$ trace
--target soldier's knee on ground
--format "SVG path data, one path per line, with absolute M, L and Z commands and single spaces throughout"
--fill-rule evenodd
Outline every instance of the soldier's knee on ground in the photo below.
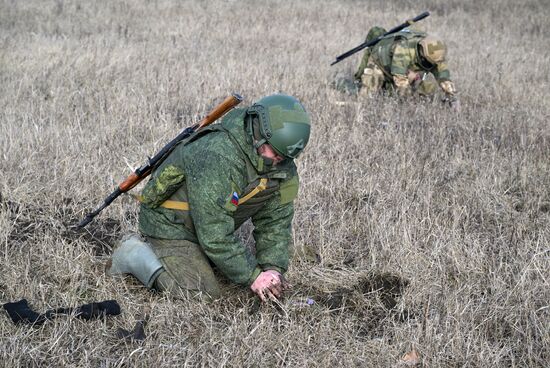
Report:
M 163 266 L 164 272 L 160 274 L 155 283 L 155 288 L 160 291 L 165 291 L 176 294 L 197 296 L 202 295 L 214 299 L 219 297 L 221 293 L 219 283 L 210 264 L 208 259 L 201 249 L 199 245 L 185 240 L 175 240 L 149 239 L 154 251 L 158 257 Z
M 384 77 L 383 72 L 378 68 L 370 67 L 365 68 L 362 76 L 361 77 L 361 81 L 362 85 L 361 87 L 360 94 L 364 96 L 371 95 L 380 91 L 384 83 Z
M 167 272 L 162 272 L 157 278 L 154 284 L 154 289 L 160 292 L 167 292 L 174 296 L 179 296 L 183 298 L 191 297 L 194 298 L 202 298 L 208 301 L 219 299 L 221 296 L 221 291 L 219 286 L 216 282 L 208 285 L 204 285 L 199 289 L 190 289 L 183 286 Z
M 422 96 L 432 96 L 436 93 L 437 89 L 437 84 L 433 81 L 422 81 L 417 87 L 415 92 L 419 93 Z

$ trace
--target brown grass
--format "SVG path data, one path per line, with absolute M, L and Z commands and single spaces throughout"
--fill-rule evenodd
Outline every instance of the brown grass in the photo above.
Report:
M 0 361 L 2 366 L 156 366 L 346 366 L 399 367 L 401 356 L 415 348 L 425 367 L 545 367 L 550 360 L 550 140 L 549 121 L 550 60 L 548 26 L 550 7 L 546 0 L 480 2 L 476 1 L 257 1 L 30 1 L 0 1 L 0 302 L 27 298 L 36 311 L 115 298 L 123 308 L 122 316 L 91 322 L 66 317 L 50 321 L 40 327 L 14 326 L 5 314 L 0 319 Z M 295 259 L 288 276 L 295 289 L 279 306 L 257 306 L 245 289 L 228 286 L 227 301 L 213 305 L 151 293 L 129 277 L 122 282 L 105 276 L 103 267 L 117 238 L 136 227 L 137 206 L 129 197 L 120 198 L 81 234 L 68 229 L 115 187 L 136 166 L 233 90 L 246 96 L 245 104 L 279 90 L 299 97 L 313 116 L 314 129 L 310 146 L 298 162 L 302 182 L 295 219 L 295 246 L 299 253 L 319 256 Z M 436 103 L 402 103 L 386 98 L 361 101 L 329 89 L 330 76 L 336 69 L 351 74 L 359 61 L 359 55 L 330 68 L 332 58 L 362 41 L 370 25 L 392 26 L 426 9 L 433 13 L 422 26 L 449 42 L 451 70 L 460 92 L 463 110 L 457 115 Z M 129 329 L 145 311 L 150 315 L 144 343 L 116 339 L 117 327 Z

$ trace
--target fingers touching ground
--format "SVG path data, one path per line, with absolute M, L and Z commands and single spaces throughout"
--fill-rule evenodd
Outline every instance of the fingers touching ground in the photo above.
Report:
M 253 292 L 258 295 L 263 302 L 267 301 L 268 299 L 276 301 L 282 296 L 284 291 L 287 287 L 288 283 L 284 280 L 279 272 L 271 270 L 269 270 L 261 273 L 252 284 L 250 287 Z

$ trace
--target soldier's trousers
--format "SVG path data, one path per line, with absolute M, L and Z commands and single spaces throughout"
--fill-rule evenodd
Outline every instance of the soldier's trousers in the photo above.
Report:
M 220 286 L 209 260 L 198 244 L 185 240 L 173 240 L 150 238 L 148 236 L 147 241 L 152 247 L 164 268 L 164 272 L 159 275 L 154 284 L 154 288 L 160 291 L 167 291 L 171 293 L 205 297 L 209 299 L 216 299 L 220 297 Z
M 379 66 L 374 63 L 369 62 L 364 70 L 363 74 L 361 77 L 361 83 L 360 96 L 370 96 L 383 90 L 384 89 L 392 89 L 393 81 L 386 76 Z M 415 81 L 409 81 L 412 94 L 417 94 L 421 96 L 431 96 L 435 94 L 437 89 L 437 83 L 433 80 L 421 78 Z

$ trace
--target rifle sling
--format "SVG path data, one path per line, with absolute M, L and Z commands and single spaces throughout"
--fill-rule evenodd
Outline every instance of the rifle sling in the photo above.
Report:
M 239 199 L 238 203 L 239 205 L 244 203 L 255 196 L 259 193 L 267 188 L 267 184 L 268 178 L 261 178 L 259 184 L 249 193 L 245 196 Z M 180 210 L 185 211 L 189 211 L 190 207 L 188 202 L 176 201 L 170 200 L 166 200 L 159 206 L 168 209 Z M 143 195 L 131 194 L 135 199 L 142 203 L 143 203 Z

